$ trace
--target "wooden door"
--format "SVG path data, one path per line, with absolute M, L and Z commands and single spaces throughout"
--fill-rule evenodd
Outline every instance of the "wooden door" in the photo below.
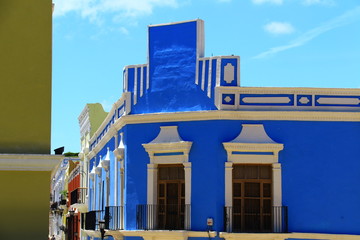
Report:
M 157 208 L 158 214 L 158 229 L 176 230 L 184 229 L 185 200 L 185 192 L 184 173 L 184 169 L 182 165 L 159 165 L 158 180 L 158 203 Z
M 233 230 L 239 232 L 272 232 L 272 170 L 271 165 L 234 165 L 233 172 Z

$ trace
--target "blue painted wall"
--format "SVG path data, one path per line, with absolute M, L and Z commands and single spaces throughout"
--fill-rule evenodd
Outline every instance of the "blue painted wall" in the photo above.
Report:
M 150 87 L 143 97 L 139 97 L 137 104 L 132 107 L 132 114 L 139 113 L 167 112 L 182 111 L 207 110 L 216 109 L 213 102 L 206 95 L 195 82 L 197 53 L 197 21 L 192 21 L 173 25 L 149 26 L 149 67 Z M 129 83 L 129 91 L 133 93 L 134 85 L 134 69 L 129 69 L 128 75 Z
M 141 144 L 150 142 L 159 134 L 160 126 L 169 125 L 178 125 L 178 129 L 183 140 L 193 142 L 189 157 L 192 164 L 192 230 L 207 230 L 206 221 L 208 217 L 214 218 L 214 230 L 223 232 L 224 180 L 224 164 L 227 158 L 222 142 L 226 142 L 235 138 L 240 132 L 242 123 L 259 123 L 264 124 L 266 131 L 273 140 L 284 144 L 284 150 L 280 152 L 279 159 L 282 165 L 282 181 L 283 205 L 289 206 L 289 231 L 298 232 L 314 232 L 360 234 L 360 220 L 358 216 L 360 212 L 360 189 L 356 187 L 356 183 L 360 182 L 360 175 L 358 169 L 360 169 L 360 144 L 357 138 L 360 134 L 359 123 L 346 122 L 307 122 L 285 121 L 240 121 L 219 120 L 215 121 L 205 121 L 170 123 L 162 124 L 158 123 L 129 125 L 125 126 L 126 159 L 126 229 L 136 229 L 136 204 L 146 204 L 147 165 L 150 159 Z
M 284 206 L 288 206 L 289 214 L 289 232 L 302 232 L 360 234 L 360 188 L 356 186 L 360 181 L 360 140 L 360 124 L 356 122 L 272 121 L 211 120 L 204 121 L 137 124 L 130 124 L 123 127 L 125 150 L 125 230 L 136 230 L 136 205 L 147 203 L 147 167 L 149 157 L 142 144 L 151 142 L 159 133 L 161 126 L 177 126 L 182 140 L 194 142 L 188 157 L 192 165 L 191 231 L 207 231 L 206 220 L 210 217 L 214 219 L 213 231 L 224 231 L 224 185 L 225 173 L 224 164 L 228 158 L 222 143 L 231 141 L 239 134 L 243 123 L 263 124 L 268 135 L 276 142 L 284 144 L 284 149 L 279 154 L 279 160 L 282 165 L 282 197 Z M 194 83 L 196 75 L 198 26 L 197 20 L 173 25 L 149 26 L 149 70 L 150 88 L 146 89 L 146 73 L 143 77 L 143 96 L 140 96 L 140 79 L 141 71 L 146 72 L 146 67 L 136 69 L 128 67 L 128 91 L 132 93 L 132 114 L 162 112 L 171 112 L 209 110 L 215 110 L 214 101 L 215 73 L 217 60 L 211 60 L 212 66 L 211 79 L 209 75 L 210 60 L 199 61 L 198 85 Z M 237 86 L 237 70 L 240 66 L 237 58 L 223 58 L 220 66 L 221 70 L 230 62 L 235 68 L 234 82 L 228 83 L 224 80 L 224 72 L 221 71 L 220 86 Z M 120 205 L 120 195 L 118 197 L 118 203 L 114 202 L 115 170 L 115 157 L 111 153 L 110 180 L 110 205 Z M 100 160 L 100 154 L 104 159 L 108 146 L 112 152 L 115 147 L 113 137 L 90 163 L 90 170 L 93 165 L 97 166 Z M 100 192 L 96 191 L 96 209 L 100 208 Z M 211 81 L 211 98 L 207 96 L 208 82 Z M 285 95 L 292 99 L 290 103 L 278 105 L 293 105 L 295 99 L 293 95 Z M 229 104 L 234 104 L 234 94 L 224 93 L 233 99 Z M 202 76 L 204 76 L 204 90 L 200 89 Z M 252 95 L 242 94 L 240 100 L 243 105 L 243 98 Z M 105 181 L 105 171 L 99 181 Z M 120 181 L 118 181 L 118 193 L 120 194 Z M 137 92 L 137 104 L 133 103 Z M 139 239 L 132 237 L 126 237 L 130 240 Z M 249 103 L 246 105 L 259 105 L 256 103 Z M 205 72 L 201 70 L 204 64 Z

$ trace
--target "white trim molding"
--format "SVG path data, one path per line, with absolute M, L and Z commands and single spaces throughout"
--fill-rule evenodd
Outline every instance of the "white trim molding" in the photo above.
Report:
M 178 133 L 177 126 L 160 126 L 160 132 L 156 138 L 149 143 L 145 144 L 142 144 L 148 154 L 149 154 L 150 162 L 147 166 L 148 169 L 147 174 L 147 204 L 157 204 L 157 180 L 158 164 L 183 164 L 184 168 L 185 178 L 185 204 L 191 204 L 191 162 L 188 162 L 188 155 L 193 142 L 183 141 Z M 185 227 L 190 230 L 190 222 L 185 222 Z M 186 213 L 191 215 L 191 210 Z M 186 220 L 191 218 L 185 217 Z
M 170 240 L 168 239 L 177 240 L 186 240 L 190 237 L 199 237 L 206 238 L 210 237 L 213 238 L 217 236 L 217 232 L 211 231 L 208 232 L 204 231 L 181 231 L 159 230 L 145 230 L 147 231 L 139 230 L 126 230 L 112 231 L 110 230 L 106 232 L 117 240 L 119 239 L 123 239 L 123 237 L 141 237 L 145 240 Z M 84 231 L 90 232 L 92 232 L 88 230 Z
M 220 238 L 224 238 L 226 240 L 236 240 L 240 239 L 255 240 L 276 240 L 297 239 L 306 239 L 313 240 L 317 239 L 322 240 L 357 240 L 359 239 L 359 235 L 336 234 L 309 233 L 269 233 L 263 234 L 265 233 L 230 233 L 220 232 L 219 235 Z
M 263 121 L 267 120 L 282 121 L 313 121 L 320 122 L 318 121 L 331 122 L 360 122 L 360 112 L 353 112 L 339 111 L 335 112 L 325 111 L 234 111 L 212 110 L 210 111 L 177 112 L 142 114 L 126 115 L 116 120 L 115 124 L 110 126 L 115 132 L 120 130 L 125 126 L 129 124 L 156 123 L 175 122 L 179 121 L 183 122 L 190 121 L 200 121 L 223 120 L 240 120 Z M 90 159 L 94 157 L 105 145 L 113 136 L 112 130 L 108 130 L 100 141 L 96 143 L 89 153 L 88 158 Z M 93 142 L 97 136 L 93 136 L 90 142 Z
M 0 171 L 51 171 L 56 168 L 57 165 L 64 159 L 63 155 L 38 154 L 0 154 Z
M 242 124 L 242 129 L 239 135 L 234 139 L 232 141 L 223 143 L 225 149 L 226 149 L 228 158 L 225 164 L 225 207 L 232 207 L 233 205 L 232 199 L 233 195 L 232 183 L 233 177 L 233 164 L 272 164 L 272 178 L 273 206 L 282 206 L 282 190 L 281 169 L 281 165 L 278 160 L 278 155 L 279 151 L 283 150 L 283 144 L 274 142 L 267 134 L 262 124 Z M 231 220 L 227 230 L 228 232 L 232 232 L 231 225 L 232 227 Z M 274 226 L 274 229 L 281 229 L 281 226 Z M 273 224 L 277 224 L 275 220 Z

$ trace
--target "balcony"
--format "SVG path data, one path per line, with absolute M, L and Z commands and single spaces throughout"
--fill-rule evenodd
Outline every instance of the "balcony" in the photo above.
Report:
M 106 219 L 105 216 L 105 211 L 103 210 L 97 210 L 93 211 L 90 211 L 86 213 L 83 213 L 82 218 L 82 229 L 87 230 L 99 230 L 99 220 L 103 220 Z
M 112 230 L 123 230 L 124 228 L 124 220 L 123 222 L 124 217 L 123 206 L 107 206 L 109 207 L 105 207 L 105 223 L 107 227 L 107 229 Z
M 225 211 L 224 222 L 225 231 L 230 233 L 232 232 L 261 233 L 284 233 L 288 232 L 288 212 L 286 206 L 275 206 L 267 208 L 243 208 L 235 206 L 233 207 L 225 207 Z
M 162 205 L 145 204 L 137 206 L 137 213 L 136 217 L 137 225 L 137 229 L 146 230 L 190 230 L 190 205 L 186 205 L 182 204 L 178 205 Z
M 78 188 L 74 190 L 73 190 L 70 195 L 70 201 L 71 207 L 78 209 L 78 211 L 82 213 L 87 212 L 86 198 L 87 192 L 87 188 Z

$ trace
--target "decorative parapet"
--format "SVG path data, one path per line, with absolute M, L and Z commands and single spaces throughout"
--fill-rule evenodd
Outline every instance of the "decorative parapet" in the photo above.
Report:
M 148 64 L 141 64 L 137 65 L 134 65 L 126 66 L 124 70 L 124 92 L 131 92 L 132 96 L 132 100 L 133 105 L 136 105 L 139 98 L 143 96 L 145 92 L 149 89 L 150 85 L 149 73 L 149 69 Z
M 356 111 L 360 111 L 360 89 L 337 89 L 315 88 L 296 88 L 254 87 L 223 87 L 221 86 L 216 88 L 215 104 L 219 110 L 267 110 L 271 111 L 286 110 L 312 110 L 316 111 L 323 110 L 335 110 Z
M 197 64 L 197 71 L 196 76 L 195 83 L 199 85 L 209 98 L 213 98 L 215 93 L 215 88 L 221 86 L 233 87 L 240 86 L 240 56 L 217 56 L 215 57 L 209 57 L 199 58 Z

